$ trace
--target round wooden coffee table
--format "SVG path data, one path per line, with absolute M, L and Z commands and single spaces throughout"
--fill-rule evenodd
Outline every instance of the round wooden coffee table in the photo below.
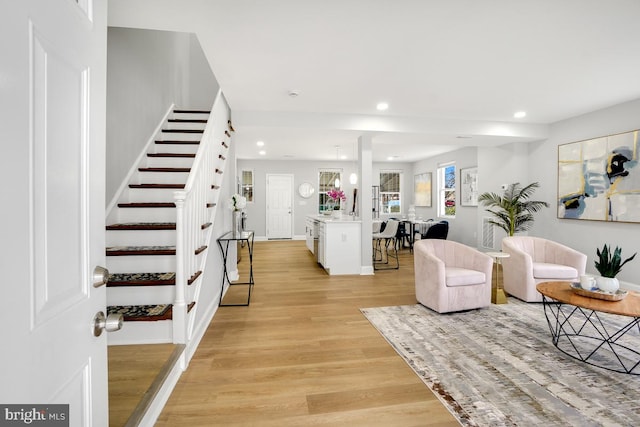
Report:
M 572 290 L 569 282 L 544 282 L 537 285 L 537 289 L 543 296 L 543 306 L 554 345 L 565 354 L 589 364 L 617 372 L 640 375 L 640 312 L 640 295 L 630 291 L 626 297 L 619 301 L 609 301 L 578 295 Z

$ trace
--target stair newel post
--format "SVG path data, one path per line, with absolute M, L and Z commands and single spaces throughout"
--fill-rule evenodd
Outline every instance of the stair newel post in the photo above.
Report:
M 187 194 L 185 191 L 176 191 L 174 194 L 174 202 L 176 206 L 176 271 L 175 300 L 173 306 L 173 343 L 178 344 L 186 344 L 187 338 L 187 305 L 185 297 L 187 281 L 185 265 L 188 255 L 188 246 L 186 240 L 187 236 L 185 218 L 185 209 Z

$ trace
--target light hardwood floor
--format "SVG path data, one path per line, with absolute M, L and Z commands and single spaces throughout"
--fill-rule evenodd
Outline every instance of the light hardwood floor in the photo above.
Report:
M 412 255 L 402 250 L 400 270 L 379 271 L 373 276 L 329 276 L 318 267 L 302 241 L 255 242 L 254 271 L 256 283 L 250 307 L 220 307 L 193 358 L 180 380 L 157 422 L 157 426 L 355 426 L 458 426 L 457 421 L 359 311 L 362 307 L 415 304 Z M 249 262 L 245 253 L 240 266 L 241 275 Z M 244 293 L 247 288 L 237 286 L 230 293 Z

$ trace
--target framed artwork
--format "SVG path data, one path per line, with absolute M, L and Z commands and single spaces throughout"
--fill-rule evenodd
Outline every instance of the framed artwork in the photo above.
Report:
M 469 168 L 460 169 L 460 202 L 461 206 L 478 206 L 478 174 L 477 167 L 473 167 Z
M 638 165 L 638 140 L 639 130 L 571 143 L 558 146 L 558 181 L 557 214 L 558 218 L 620 222 L 640 222 L 640 165 Z
M 414 198 L 415 206 L 420 207 L 432 207 L 432 173 L 427 172 L 415 175 L 414 180 Z

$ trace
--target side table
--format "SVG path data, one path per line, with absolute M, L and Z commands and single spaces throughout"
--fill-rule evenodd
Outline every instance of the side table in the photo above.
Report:
M 491 302 L 495 304 L 504 304 L 508 302 L 503 286 L 503 274 L 502 259 L 510 257 L 509 253 L 501 252 L 487 252 L 486 254 L 494 258 L 494 263 L 492 277 L 492 287 Z
M 223 261 L 223 268 L 222 285 L 219 303 L 219 306 L 248 306 L 250 303 L 251 294 L 254 282 L 252 262 L 254 235 L 254 231 L 244 231 L 240 232 L 229 231 L 216 240 L 222 253 Z M 228 275 L 227 258 L 230 245 L 232 242 L 239 243 L 246 243 L 248 248 L 249 260 L 249 280 L 245 282 L 231 282 Z M 225 283 L 231 286 L 240 285 L 244 285 L 248 286 L 248 293 L 246 303 L 238 304 L 222 304 L 222 298 L 224 293 Z

